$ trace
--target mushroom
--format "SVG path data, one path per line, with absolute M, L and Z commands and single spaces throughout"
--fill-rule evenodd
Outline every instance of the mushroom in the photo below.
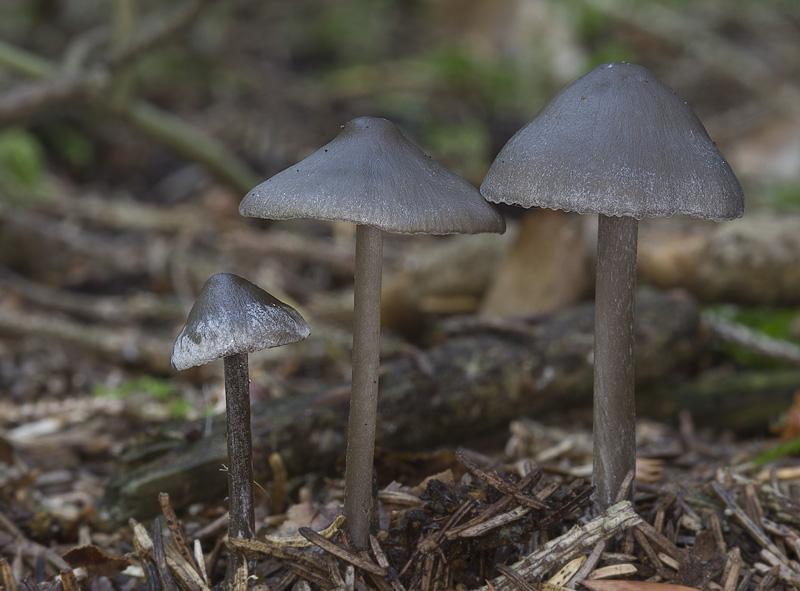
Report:
M 245 216 L 272 219 L 306 218 L 346 221 L 356 224 L 352 382 L 345 476 L 345 514 L 354 544 L 360 549 L 368 547 L 377 405 L 380 331 L 380 305 L 383 231 L 406 234 L 502 233 L 505 229 L 504 219 L 468 182 L 435 162 L 407 139 L 393 123 L 382 118 L 361 117 L 345 124 L 336 138 L 303 160 L 257 186 L 241 202 L 239 212 Z
M 556 94 L 534 118 L 508 141 L 493 163 L 480 189 L 489 202 L 541 207 L 599 215 L 594 358 L 594 482 L 597 488 L 595 498 L 602 509 L 612 504 L 627 473 L 635 468 L 634 342 L 633 325 L 638 220 L 648 216 L 688 215 L 719 222 L 740 217 L 744 210 L 744 196 L 737 178 L 688 104 L 644 66 L 626 63 L 606 63 L 593 69 Z M 632 498 L 632 485 L 625 493 Z
M 248 353 L 303 340 L 310 334 L 309 326 L 297 311 L 250 282 L 234 274 L 221 273 L 213 276 L 206 281 L 175 343 L 171 360 L 172 366 L 179 371 L 223 358 L 226 400 L 229 500 L 229 537 L 254 539 L 255 531 L 253 486 L 253 472 L 248 365 Z

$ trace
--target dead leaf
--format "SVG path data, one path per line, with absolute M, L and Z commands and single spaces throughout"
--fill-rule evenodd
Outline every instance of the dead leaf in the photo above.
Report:
M 130 565 L 130 561 L 126 559 L 114 557 L 104 553 L 100 548 L 94 545 L 86 545 L 74 548 L 62 555 L 63 559 L 73 568 L 77 568 L 81 567 L 85 568 L 89 577 L 102 576 L 111 577 L 115 576 L 126 569 Z
M 781 442 L 786 442 L 791 441 L 800 437 L 800 391 L 795 393 L 793 403 L 787 411 L 786 416 L 785 424 L 780 434 L 780 438 Z
M 725 565 L 727 557 L 719 550 L 713 532 L 709 530 L 703 530 L 698 533 L 692 548 L 683 550 L 678 558 L 679 566 L 676 578 L 677 583 L 693 587 L 706 588 L 707 583 L 719 574 Z
M 547 581 L 547 585 L 552 585 L 556 587 L 563 587 L 567 585 L 587 560 L 587 556 L 579 556 L 568 563 Z

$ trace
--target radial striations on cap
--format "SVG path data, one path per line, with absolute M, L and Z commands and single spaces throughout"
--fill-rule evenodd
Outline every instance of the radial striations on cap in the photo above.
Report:
M 740 217 L 744 210 L 744 196 L 737 178 L 695 114 L 684 100 L 645 67 L 627 63 L 609 63 L 597 67 L 576 80 L 553 97 L 535 118 L 513 136 L 498 155 L 481 187 L 482 194 L 492 202 L 637 218 L 683 214 L 718 221 Z
M 240 353 L 248 353 L 267 348 L 275 347 L 305 339 L 310 333 L 310 329 L 300 314 L 293 308 L 275 298 L 262 289 L 237 275 L 222 273 L 213 276 L 207 280 L 188 316 L 186 323 L 175 341 L 171 363 L 177 371 L 208 363 L 216 359 Z
M 307 218 L 344 221 L 376 227 L 389 232 L 408 234 L 426 233 L 437 234 L 503 232 L 506 225 L 501 215 L 485 201 L 478 190 L 465 180 L 434 161 L 407 139 L 392 122 L 380 118 L 362 117 L 346 123 L 337 137 L 305 159 L 260 184 L 244 197 L 239 210 L 242 215 L 267 219 Z

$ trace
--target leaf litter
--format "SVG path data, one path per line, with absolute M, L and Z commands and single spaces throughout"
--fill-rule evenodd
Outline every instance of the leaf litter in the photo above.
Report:
M 101 509 L 102 479 L 91 480 L 87 468 L 32 473 L 12 444 L 10 454 L 17 458 L 0 477 L 3 511 L 0 515 L 0 582 L 21 581 L 26 590 L 73 591 L 80 589 L 180 589 L 203 591 L 220 585 L 226 552 L 244 552 L 248 571 L 236 579 L 240 589 L 364 589 L 419 590 L 474 589 L 556 591 L 580 586 L 598 591 L 683 591 L 675 586 L 713 591 L 764 591 L 800 588 L 800 481 L 780 463 L 759 467 L 748 459 L 755 455 L 748 445 L 717 441 L 707 433 L 695 433 L 686 416 L 681 431 L 641 420 L 638 492 L 633 505 L 622 503 L 601 514 L 594 509 L 585 473 L 589 456 L 581 433 L 565 446 L 562 430 L 531 421 L 513 424 L 505 455 L 490 458 L 471 450 L 460 450 L 423 465 L 445 468 L 431 475 L 420 475 L 416 486 L 393 481 L 376 493 L 377 519 L 369 551 L 358 552 L 349 541 L 340 512 L 342 489 L 340 481 L 329 480 L 316 487 L 283 482 L 285 498 L 290 501 L 285 513 L 273 514 L 261 503 L 257 540 L 227 540 L 224 506 L 194 506 L 179 519 L 171 509 L 168 494 L 152 501 L 163 515 L 148 526 L 133 520 L 125 528 L 108 523 Z M 557 572 L 573 560 L 589 557 L 582 566 Z

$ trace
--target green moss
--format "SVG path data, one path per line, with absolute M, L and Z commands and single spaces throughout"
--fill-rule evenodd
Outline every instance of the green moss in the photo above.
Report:
M 800 455 L 800 437 L 792 440 L 775 445 L 765 452 L 757 456 L 753 460 L 757 466 L 761 466 L 767 463 L 786 457 L 795 456 Z
M 800 324 L 800 308 L 790 308 L 755 306 L 743 306 L 724 304 L 708 307 L 709 311 L 723 319 L 739 323 L 768 336 L 800 344 L 800 335 L 795 332 Z
M 21 128 L 11 127 L 0 132 L 0 208 L 9 205 L 19 205 L 44 198 L 46 192 L 44 152 L 38 139 L 35 135 Z
M 778 208 L 796 208 L 800 207 L 800 184 L 794 183 L 783 183 L 774 187 L 768 192 L 767 199 L 767 203 L 772 206 Z
M 10 128 L 0 132 L 0 170 L 7 181 L 15 183 L 21 186 L 31 188 L 41 184 L 43 173 L 43 154 L 40 144 L 34 135 L 20 128 Z
M 93 163 L 95 159 L 94 143 L 77 127 L 68 123 L 64 123 L 51 126 L 45 130 L 45 138 L 59 154 L 71 166 L 75 168 L 82 168 L 87 167 Z
M 98 386 L 94 388 L 93 395 L 100 397 L 105 397 L 124 400 L 138 393 L 143 393 L 155 399 L 166 399 L 171 397 L 177 393 L 176 385 L 171 381 L 153 377 L 152 376 L 142 375 L 130 379 L 123 382 L 118 386 L 114 387 Z

